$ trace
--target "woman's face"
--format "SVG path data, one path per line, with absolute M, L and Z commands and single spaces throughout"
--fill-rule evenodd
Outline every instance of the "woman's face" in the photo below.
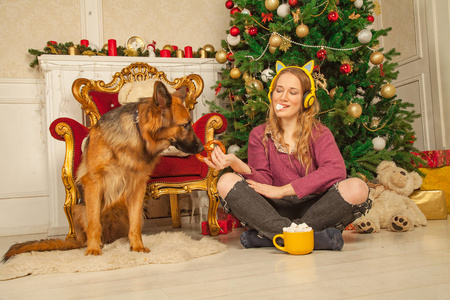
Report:
M 299 79 L 293 74 L 289 73 L 281 74 L 278 79 L 277 83 L 273 91 L 272 97 L 272 103 L 275 113 L 279 118 L 286 119 L 297 118 L 301 108 L 303 96 L 301 83 Z

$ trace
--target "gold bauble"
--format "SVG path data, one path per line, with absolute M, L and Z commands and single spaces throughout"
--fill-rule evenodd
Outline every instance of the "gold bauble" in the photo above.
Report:
M 269 52 L 272 54 L 274 54 L 277 49 L 277 47 L 273 47 L 269 45 Z
M 277 48 L 282 44 L 282 38 L 277 34 L 275 33 L 270 37 L 269 42 L 270 46 Z
M 244 73 L 243 76 L 244 81 L 246 82 L 250 80 L 251 79 L 249 74 L 248 73 Z
M 230 76 L 234 79 L 238 79 L 241 75 L 241 73 L 239 69 L 235 67 L 236 68 L 231 69 L 230 72 Z
M 382 96 L 385 98 L 391 98 L 396 94 L 396 90 L 394 86 L 390 84 L 386 84 L 382 86 L 381 91 L 380 91 Z
M 168 44 L 166 45 L 162 48 L 170 51 L 171 54 L 174 50 L 173 47 L 170 45 Z
M 347 113 L 354 118 L 356 118 L 360 117 L 362 113 L 362 109 L 360 105 L 356 103 L 352 103 L 348 105 L 347 109 Z
M 309 30 L 308 26 L 307 26 L 303 24 L 299 25 L 296 29 L 296 35 L 301 38 L 306 37 L 308 35 L 309 31 Z
M 278 8 L 279 4 L 279 0 L 265 0 L 265 5 L 266 9 L 268 9 L 270 11 L 276 10 Z
M 334 88 L 330 90 L 329 96 L 333 99 L 334 99 L 336 92 L 336 88 Z
M 226 62 L 228 58 L 227 59 L 227 54 L 224 50 L 220 50 L 216 53 L 215 57 L 216 61 L 220 63 L 224 63 Z
M 210 44 L 207 44 L 203 46 L 203 49 L 208 52 L 215 52 L 215 50 L 214 46 Z
M 251 79 L 246 85 L 246 90 L 248 94 L 254 89 L 255 89 L 260 91 L 264 89 L 264 87 L 260 80 L 255 79 Z
M 372 53 L 370 57 L 370 62 L 375 65 L 377 65 L 383 62 L 384 58 L 384 55 L 380 52 L 376 51 Z

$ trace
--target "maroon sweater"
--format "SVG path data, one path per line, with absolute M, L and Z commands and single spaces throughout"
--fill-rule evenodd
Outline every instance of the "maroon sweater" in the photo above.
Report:
M 275 186 L 282 186 L 291 183 L 295 192 L 300 199 L 307 195 L 321 193 L 330 187 L 336 182 L 346 178 L 346 170 L 344 161 L 333 136 L 330 130 L 323 125 L 319 125 L 319 129 L 313 129 L 312 138 L 310 149 L 313 158 L 308 175 L 305 175 L 305 169 L 292 153 L 290 155 L 278 151 L 273 141 L 270 137 L 267 140 L 267 152 L 263 140 L 266 123 L 253 129 L 249 137 L 248 150 L 248 164 L 252 171 L 252 174 L 242 174 L 244 178 L 253 180 L 258 182 Z

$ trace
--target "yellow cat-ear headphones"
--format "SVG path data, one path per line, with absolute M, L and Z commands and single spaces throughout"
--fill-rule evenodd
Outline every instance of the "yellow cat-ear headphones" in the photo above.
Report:
M 276 62 L 276 69 L 277 73 L 275 77 L 273 79 L 269 88 L 268 98 L 271 103 L 271 98 L 275 82 L 280 73 L 280 71 L 286 68 L 298 68 L 302 70 L 308 77 L 310 80 L 311 86 L 310 91 L 305 92 L 303 96 L 303 100 L 304 108 L 308 108 L 308 107 L 312 106 L 315 100 L 315 83 L 313 79 L 311 74 L 313 70 L 314 66 L 314 61 L 312 60 L 306 64 L 302 67 L 294 66 L 287 66 L 287 67 L 284 65 L 279 61 Z

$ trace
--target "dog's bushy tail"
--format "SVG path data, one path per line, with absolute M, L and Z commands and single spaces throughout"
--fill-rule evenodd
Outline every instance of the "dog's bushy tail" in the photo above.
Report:
M 43 252 L 41 251 L 62 250 L 66 250 L 77 249 L 83 247 L 84 245 L 82 242 L 78 241 L 74 238 L 70 238 L 65 240 L 57 239 L 49 239 L 37 241 L 29 241 L 27 242 L 14 244 L 4 255 L 3 262 L 5 262 L 14 256 L 20 254 L 28 252 L 36 251 Z

